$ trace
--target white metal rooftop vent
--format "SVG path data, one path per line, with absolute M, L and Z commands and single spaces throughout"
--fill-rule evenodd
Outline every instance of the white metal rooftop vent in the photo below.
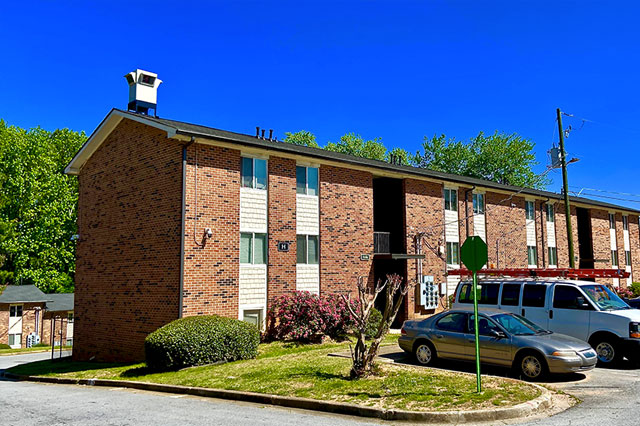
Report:
M 157 74 L 139 69 L 124 75 L 129 85 L 129 95 L 128 110 L 148 115 L 150 109 L 154 109 L 154 115 L 157 115 L 157 90 L 162 81 L 157 78 Z

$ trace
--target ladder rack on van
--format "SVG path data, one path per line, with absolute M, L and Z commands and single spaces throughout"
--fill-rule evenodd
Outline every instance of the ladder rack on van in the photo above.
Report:
M 552 277 L 576 279 L 593 278 L 628 278 L 630 273 L 621 269 L 582 269 L 560 268 L 546 269 L 548 268 L 509 268 L 505 269 L 483 269 L 476 271 L 480 275 L 505 276 L 510 277 Z M 456 275 L 463 276 L 472 275 L 471 271 L 465 269 L 447 270 L 448 275 Z

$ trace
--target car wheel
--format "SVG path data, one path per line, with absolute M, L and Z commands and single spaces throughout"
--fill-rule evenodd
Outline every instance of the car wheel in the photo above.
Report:
M 617 343 L 612 337 L 604 337 L 606 338 L 601 338 L 594 342 L 593 347 L 597 354 L 599 364 L 605 366 L 611 366 L 617 364 L 621 358 L 619 349 Z
M 519 364 L 519 369 L 522 376 L 525 380 L 538 380 L 545 376 L 546 370 L 546 364 L 540 355 L 536 354 L 530 353 L 521 357 Z
M 422 365 L 432 365 L 436 359 L 436 355 L 435 350 L 429 342 L 425 341 L 422 341 L 415 345 L 414 350 L 414 356 L 417 362 Z

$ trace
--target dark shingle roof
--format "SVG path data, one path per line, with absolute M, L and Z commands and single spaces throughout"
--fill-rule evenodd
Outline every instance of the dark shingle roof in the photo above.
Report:
M 251 135 L 237 133 L 195 124 L 143 115 L 118 109 L 113 109 L 124 116 L 128 116 L 138 121 L 146 121 L 175 129 L 176 133 L 188 136 L 200 137 L 231 142 L 240 145 L 284 152 L 359 166 L 374 168 L 385 171 L 415 175 L 449 182 L 489 188 L 526 195 L 530 195 L 557 200 L 563 200 L 563 196 L 557 193 L 502 184 L 491 181 L 409 166 L 391 164 L 387 162 L 348 155 L 329 151 L 319 148 L 315 148 L 275 141 L 263 140 Z M 640 210 L 586 198 L 571 196 L 569 201 L 610 209 L 629 211 L 638 214 Z
M 0 295 L 0 303 L 32 303 L 45 302 L 51 300 L 48 295 L 45 294 L 34 285 L 7 285 Z
M 48 304 L 46 306 L 48 311 L 74 311 L 74 293 L 60 293 L 58 294 L 48 294 L 47 296 L 51 301 L 46 303 Z

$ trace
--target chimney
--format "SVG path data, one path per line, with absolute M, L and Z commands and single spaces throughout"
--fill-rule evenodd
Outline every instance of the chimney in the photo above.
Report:
M 157 78 L 157 74 L 139 69 L 125 75 L 129 86 L 129 95 L 128 110 L 142 114 L 149 115 L 149 110 L 153 109 L 154 115 L 157 115 L 157 90 L 162 81 Z

